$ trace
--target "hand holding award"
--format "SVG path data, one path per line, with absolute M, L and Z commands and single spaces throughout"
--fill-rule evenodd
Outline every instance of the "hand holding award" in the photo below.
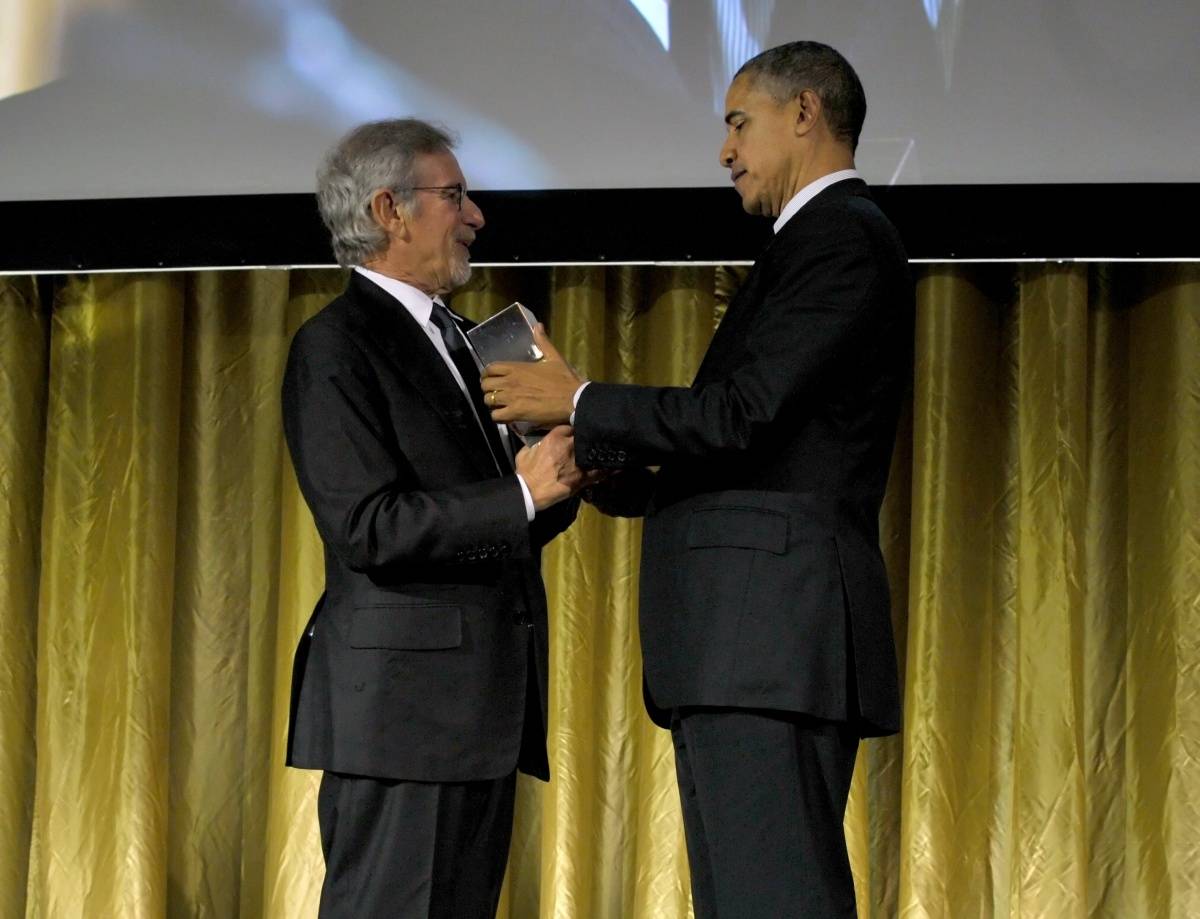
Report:
M 546 336 L 541 324 L 531 325 L 532 315 L 519 304 L 515 304 L 473 329 L 471 335 L 515 309 L 525 330 L 518 327 L 514 317 L 485 335 L 489 340 L 502 342 L 506 352 L 493 358 L 480 353 L 487 364 L 482 382 L 485 402 L 492 410 L 492 417 L 495 422 L 523 423 L 532 428 L 545 428 L 567 423 L 574 409 L 573 396 L 584 381 L 566 361 Z

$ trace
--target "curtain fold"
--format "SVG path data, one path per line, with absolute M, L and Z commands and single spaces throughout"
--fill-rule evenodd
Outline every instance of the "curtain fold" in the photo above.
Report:
M 290 283 L 286 271 L 223 275 L 207 272 L 190 277 L 184 286 L 178 516 L 172 641 L 168 915 L 262 916 L 262 885 L 268 774 L 261 766 L 269 760 L 277 616 L 252 614 L 278 608 L 280 555 L 281 425 L 276 389 L 283 372 L 283 351 L 258 346 L 285 336 Z
M 28 908 L 31 915 L 148 917 L 162 915 L 165 905 L 170 680 L 182 339 L 182 298 L 178 285 L 164 275 L 106 276 L 73 279 L 58 292 L 52 318 L 38 631 L 37 764 Z
M 0 914 L 24 915 L 32 826 L 32 805 L 34 793 L 38 584 L 49 331 L 34 279 L 0 277 L 0 432 L 0 505 L 6 510 L 0 521 L 0 668 L 0 892 Z
M 1200 377 L 1196 367 L 1200 349 L 1200 312 L 1197 308 L 1198 265 L 1185 265 L 1141 278 L 1145 299 L 1129 316 L 1128 534 L 1125 549 L 1128 566 L 1127 608 L 1128 624 L 1125 767 L 1128 785 L 1125 863 L 1156 882 L 1128 888 L 1128 910 L 1174 917 L 1200 914 L 1200 711 Z
M 846 824 L 862 917 L 1189 917 L 1200 913 L 1200 265 L 930 266 L 919 270 L 916 363 L 880 525 L 906 702 L 903 734 L 862 744 Z M 281 442 L 278 389 L 290 335 L 344 286 L 344 271 L 263 271 L 0 279 L 0 604 L 0 915 L 17 917 L 314 916 L 323 870 L 314 812 L 318 775 L 283 768 L 293 649 L 323 585 L 323 552 Z M 651 726 L 642 709 L 636 602 L 641 521 L 606 518 L 585 506 L 575 526 L 546 550 L 543 563 L 551 610 L 550 784 L 521 779 L 501 919 L 670 919 L 690 915 L 687 869 L 669 734 Z M 589 378 L 676 386 L 689 382 L 745 268 L 564 267 L 479 270 L 452 306 L 477 319 L 519 299 L 542 317 L 565 357 Z

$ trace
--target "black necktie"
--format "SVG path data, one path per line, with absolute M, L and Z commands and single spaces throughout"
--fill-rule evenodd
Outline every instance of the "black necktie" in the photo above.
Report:
M 480 371 L 469 348 L 465 337 L 447 308 L 435 300 L 430 317 L 439 330 L 450 357 L 463 380 L 469 398 L 499 470 L 503 473 L 512 471 L 512 465 L 502 442 L 496 423 L 491 420 L 490 411 L 485 404 L 480 383 Z

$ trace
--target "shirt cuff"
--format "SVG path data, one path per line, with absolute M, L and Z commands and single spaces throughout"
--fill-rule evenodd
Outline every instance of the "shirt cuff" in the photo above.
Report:
M 573 396 L 573 407 L 577 409 L 580 397 L 585 388 L 589 385 L 590 381 L 585 381 L 578 387 Z M 575 420 L 576 412 L 573 410 L 568 420 L 570 425 L 575 426 Z
M 518 473 L 516 476 L 522 491 L 525 507 L 528 522 L 532 522 L 536 514 L 536 510 L 530 490 L 523 477 Z

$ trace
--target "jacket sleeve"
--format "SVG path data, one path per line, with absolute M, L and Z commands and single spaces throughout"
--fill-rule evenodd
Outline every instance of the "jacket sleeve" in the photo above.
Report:
M 515 475 L 426 491 L 411 487 L 420 480 L 401 449 L 377 378 L 357 345 L 339 328 L 310 322 L 298 331 L 291 346 L 282 391 L 284 433 L 301 490 L 325 544 L 352 570 L 367 571 L 401 563 L 463 563 L 532 555 L 523 495 Z
M 786 409 L 813 396 L 840 362 L 852 358 L 864 335 L 870 331 L 879 273 L 864 231 L 848 223 L 837 232 L 809 239 L 801 258 L 781 259 L 777 280 L 761 302 L 744 305 L 755 312 L 745 327 L 744 360 L 730 374 L 697 387 L 650 387 L 592 382 L 580 396 L 575 425 L 577 458 L 581 466 L 617 468 L 660 464 L 674 455 L 695 457 L 743 451 Z
M 575 521 L 581 500 L 576 496 L 564 500 L 542 511 L 538 512 L 530 526 L 530 537 L 534 546 L 540 549 L 569 527 Z
M 588 487 L 583 492 L 583 498 L 601 513 L 608 516 L 633 518 L 645 516 L 655 485 L 656 471 L 643 467 L 616 470 L 605 480 Z

